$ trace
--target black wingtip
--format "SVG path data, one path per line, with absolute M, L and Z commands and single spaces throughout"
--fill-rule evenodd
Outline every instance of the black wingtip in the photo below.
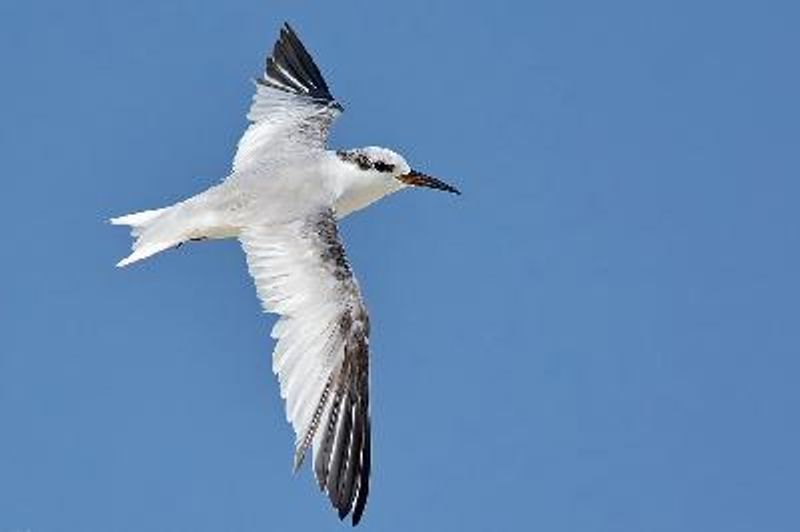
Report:
M 319 427 L 321 440 L 314 455 L 314 472 L 320 488 L 327 493 L 330 503 L 341 521 L 352 514 L 352 526 L 360 522 L 368 497 L 371 453 L 371 428 L 369 410 L 369 373 L 368 318 L 365 310 L 359 301 L 359 306 L 348 310 L 339 317 L 343 342 L 344 359 L 332 374 L 325 389 L 331 392 L 330 398 L 324 391 L 318 409 L 320 416 Z M 318 221 L 316 227 L 320 245 L 327 250 L 329 256 L 335 255 L 336 247 L 341 248 L 335 225 L 328 227 Z
M 370 486 L 371 462 L 371 420 L 369 414 L 367 414 L 364 435 L 364 440 L 362 450 L 362 468 L 360 473 L 360 477 L 358 493 L 354 504 L 352 518 L 352 525 L 355 526 L 359 523 L 366 507 Z
M 313 59 L 292 27 L 288 22 L 284 22 L 273 48 L 271 56 L 267 58 L 265 77 L 257 82 L 287 92 L 307 96 L 321 102 L 326 102 L 337 108 L 341 107 L 335 101 L 319 69 Z

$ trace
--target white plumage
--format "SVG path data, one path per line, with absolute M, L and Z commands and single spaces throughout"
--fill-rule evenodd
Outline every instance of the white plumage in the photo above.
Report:
M 123 267 L 193 239 L 238 238 L 246 254 L 248 267 L 265 311 L 281 315 L 271 334 L 276 341 L 272 368 L 279 378 L 281 395 L 286 400 L 286 415 L 296 434 L 295 468 L 300 465 L 308 449 L 312 449 L 315 477 L 342 518 L 351 513 L 354 525 L 360 520 L 367 500 L 371 454 L 369 403 L 369 321 L 357 282 L 352 273 L 338 233 L 337 220 L 407 186 L 422 186 L 458 192 L 442 181 L 412 170 L 401 156 L 387 149 L 374 147 L 336 152 L 325 150 L 329 126 L 342 111 L 312 59 L 289 25 L 285 25 L 261 76 L 247 117 L 251 123 L 239 142 L 230 173 L 222 183 L 173 206 L 112 218 L 112 224 L 132 226 L 133 252 L 117 264 Z

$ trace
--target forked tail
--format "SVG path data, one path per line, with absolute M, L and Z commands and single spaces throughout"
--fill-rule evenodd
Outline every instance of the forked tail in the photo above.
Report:
M 127 257 L 117 263 L 116 267 L 123 267 L 175 246 L 186 240 L 179 231 L 170 231 L 171 212 L 175 207 L 168 207 L 159 209 L 148 210 L 110 219 L 110 223 L 114 225 L 126 225 L 132 227 L 131 234 L 135 239 L 132 245 L 133 252 Z
M 230 217 L 225 207 L 228 196 L 227 190 L 217 186 L 166 208 L 143 211 L 110 219 L 113 225 L 126 225 L 132 228 L 131 233 L 135 240 L 132 246 L 133 252 L 117 264 L 119 268 L 149 257 L 160 252 L 177 246 L 186 241 L 238 237 L 239 227 L 230 223 Z

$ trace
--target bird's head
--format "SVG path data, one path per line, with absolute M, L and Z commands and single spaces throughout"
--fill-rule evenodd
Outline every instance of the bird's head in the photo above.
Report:
M 371 177 L 385 180 L 388 186 L 393 189 L 399 189 L 410 186 L 419 187 L 425 187 L 460 194 L 459 190 L 439 179 L 412 169 L 403 157 L 397 153 L 386 148 L 370 146 L 351 150 L 338 151 L 337 156 L 343 161 L 352 165 L 360 171 L 369 172 Z

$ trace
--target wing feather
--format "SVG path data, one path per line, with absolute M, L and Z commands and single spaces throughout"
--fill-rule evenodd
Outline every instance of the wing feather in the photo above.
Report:
M 292 28 L 285 23 L 275 44 L 271 55 L 266 59 L 264 72 L 256 81 L 256 92 L 247 116 L 251 124 L 240 139 L 234 159 L 232 177 L 243 171 L 257 169 L 280 158 L 286 159 L 296 152 L 305 153 L 309 150 L 324 149 L 331 124 L 342 111 L 342 107 L 332 95 L 318 67 Z
M 240 235 L 250 272 L 265 310 L 282 315 L 270 333 L 277 341 L 273 356 L 273 369 L 278 376 L 282 396 L 286 401 L 286 415 L 295 432 L 295 468 L 299 467 L 308 450 L 312 448 L 313 466 L 317 480 L 341 518 L 351 513 L 354 525 L 361 519 L 369 487 L 370 448 L 368 315 L 339 237 L 333 212 L 327 210 L 300 221 L 285 224 L 246 228 Z

